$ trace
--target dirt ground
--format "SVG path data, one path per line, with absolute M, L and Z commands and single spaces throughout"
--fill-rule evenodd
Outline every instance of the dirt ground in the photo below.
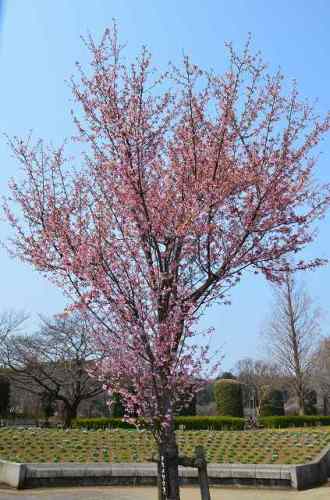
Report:
M 157 492 L 155 488 L 133 487 L 85 487 L 81 488 L 55 488 L 27 490 L 18 491 L 4 488 L 0 490 L 0 500 L 90 500 L 157 500 Z M 281 490 L 253 489 L 233 488 L 229 489 L 219 488 L 211 488 L 211 500 L 329 500 L 330 496 L 330 488 L 326 486 L 320 488 L 299 492 L 291 490 Z M 200 500 L 200 494 L 197 488 L 186 487 L 181 489 L 181 494 L 182 500 Z

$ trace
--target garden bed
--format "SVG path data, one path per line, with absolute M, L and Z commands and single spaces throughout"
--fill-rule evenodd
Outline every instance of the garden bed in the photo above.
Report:
M 9 461 L 27 463 L 138 463 L 147 462 L 156 451 L 153 438 L 150 433 L 143 431 L 117 429 L 111 430 L 84 431 L 79 429 L 65 430 L 30 428 L 32 429 L 2 428 L 0 432 L 0 459 Z M 247 464 L 292 464 L 310 462 L 330 443 L 330 427 L 325 427 L 307 429 L 242 431 L 177 431 L 177 436 L 180 454 L 193 456 L 195 446 L 202 444 L 205 448 L 208 463 Z

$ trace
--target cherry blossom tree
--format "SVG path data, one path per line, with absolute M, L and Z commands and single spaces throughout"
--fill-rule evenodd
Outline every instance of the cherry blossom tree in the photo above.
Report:
M 330 199 L 329 187 L 316 183 L 313 176 L 317 159 L 314 149 L 330 126 L 330 117 L 317 117 L 309 103 L 300 100 L 295 82 L 288 93 L 281 72 L 270 75 L 260 56 L 252 54 L 248 42 L 241 56 L 228 44 L 229 66 L 223 75 L 201 70 L 186 57 L 179 68 L 172 65 L 163 74 L 153 69 L 149 52 L 145 47 L 132 65 L 125 62 L 115 28 L 106 31 L 99 44 L 89 37 L 86 44 L 91 53 L 91 67 L 85 71 L 78 63 L 78 79 L 72 79 L 73 95 L 81 111 L 74 112 L 79 152 L 73 157 L 66 155 L 64 146 L 56 148 L 15 138 L 10 140 L 13 151 L 23 167 L 23 181 L 13 180 L 5 211 L 14 230 L 11 251 L 62 288 L 78 308 L 92 315 L 98 326 L 92 334 L 107 358 L 98 367 L 110 393 L 117 393 L 123 399 L 127 415 L 152 429 L 166 470 L 161 498 L 179 499 L 178 476 L 178 452 L 174 428 L 174 410 L 195 391 L 207 358 L 206 348 L 199 352 L 194 337 L 199 317 L 213 301 L 225 302 L 229 290 L 239 281 L 243 271 L 251 270 L 279 282 L 285 272 L 319 266 L 322 260 L 300 261 L 293 265 L 289 257 L 301 250 L 315 237 L 314 222 L 324 214 Z

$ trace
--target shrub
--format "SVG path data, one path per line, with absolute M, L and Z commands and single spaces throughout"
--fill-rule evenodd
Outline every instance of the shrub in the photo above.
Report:
M 269 396 L 263 403 L 261 407 L 261 417 L 274 416 L 285 416 L 284 408 L 284 404 L 283 395 L 281 391 L 277 390 L 274 390 L 270 392 Z
M 240 418 L 226 417 L 213 417 L 179 416 L 175 418 L 175 428 L 179 430 L 182 426 L 186 430 L 206 430 L 210 429 L 219 430 L 242 430 L 244 427 L 244 419 Z M 130 429 L 135 428 L 134 426 L 125 422 L 118 418 L 77 418 L 73 423 L 73 428 L 83 428 L 92 430 L 111 428 L 119 428 Z
M 219 379 L 214 385 L 214 394 L 217 407 L 217 413 L 222 416 L 241 417 L 243 416 L 242 389 L 242 386 L 238 381 L 230 379 Z
M 177 414 L 179 416 L 196 416 L 196 396 L 194 396 L 188 405 L 181 408 Z
M 317 413 L 317 395 L 315 390 L 307 390 L 304 396 L 304 410 L 306 415 L 316 415 Z
M 207 416 L 197 416 L 193 417 L 175 417 L 175 428 L 179 429 L 183 426 L 185 430 L 210 430 L 208 429 L 217 430 L 244 430 L 244 418 L 238 418 L 234 417 L 220 416 L 213 417 Z
M 8 379 L 4 377 L 0 376 L 0 416 L 2 416 L 3 417 L 7 415 L 9 406 L 10 396 L 10 383 Z
M 113 398 L 112 413 L 112 417 L 116 418 L 120 418 L 124 416 L 125 410 L 124 405 L 123 407 L 122 399 L 119 394 L 114 394 Z
M 41 407 L 43 414 L 47 421 L 54 415 L 56 407 L 56 400 L 55 400 L 53 395 L 46 392 L 41 396 Z
M 78 418 L 74 420 L 72 424 L 73 428 L 82 428 L 92 430 L 111 428 L 115 428 L 130 429 L 135 428 L 135 426 L 124 421 L 120 418 L 103 417 L 101 418 Z
M 258 422 L 267 428 L 281 428 L 298 427 L 311 426 L 326 425 L 330 425 L 330 416 L 317 416 L 306 415 L 304 416 L 283 416 L 261 417 Z
M 179 429 L 183 428 L 187 430 L 243 430 L 245 421 L 243 418 L 220 416 L 211 417 L 207 416 L 195 416 L 191 417 L 175 417 L 175 428 Z M 326 425 L 330 425 L 330 416 L 275 416 L 271 417 L 261 417 L 258 422 L 266 428 L 283 428 Z M 73 423 L 73 428 L 81 428 L 94 430 L 101 429 L 111 428 L 134 429 L 134 426 L 125 422 L 118 418 L 78 418 Z

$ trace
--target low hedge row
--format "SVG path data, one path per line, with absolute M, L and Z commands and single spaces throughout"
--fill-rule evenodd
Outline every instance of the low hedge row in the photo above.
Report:
M 330 416 L 308 415 L 303 416 L 276 416 L 262 417 L 257 421 L 266 428 L 281 428 L 298 427 L 311 426 L 330 425 Z
M 73 421 L 72 426 L 74 428 L 82 428 L 92 430 L 111 428 L 134 429 L 135 426 L 124 421 L 120 418 L 109 418 L 105 417 L 103 418 L 78 418 Z
M 220 430 L 242 430 L 244 427 L 244 419 L 232 417 L 214 417 L 200 416 L 191 417 L 179 416 L 175 418 L 175 428 L 178 429 L 184 427 L 185 430 L 205 430 L 209 429 Z M 73 428 L 95 429 L 116 428 L 131 429 L 136 427 L 118 418 L 78 418 L 73 423 Z
M 180 429 L 183 425 L 185 430 L 206 430 L 210 429 L 217 430 L 244 430 L 244 419 L 237 417 L 215 416 L 197 416 L 195 417 L 175 417 L 175 429 Z
M 245 422 L 243 418 L 216 416 L 196 416 L 194 417 L 176 417 L 175 422 L 176 429 L 184 428 L 186 430 L 206 430 L 210 429 L 217 430 L 243 430 Z M 261 426 L 267 428 L 283 428 L 326 425 L 330 425 L 330 416 L 275 416 L 273 417 L 261 417 L 258 421 Z M 134 429 L 135 427 L 119 418 L 79 418 L 74 421 L 73 426 L 75 428 L 94 429 L 92 430 L 111 428 Z

